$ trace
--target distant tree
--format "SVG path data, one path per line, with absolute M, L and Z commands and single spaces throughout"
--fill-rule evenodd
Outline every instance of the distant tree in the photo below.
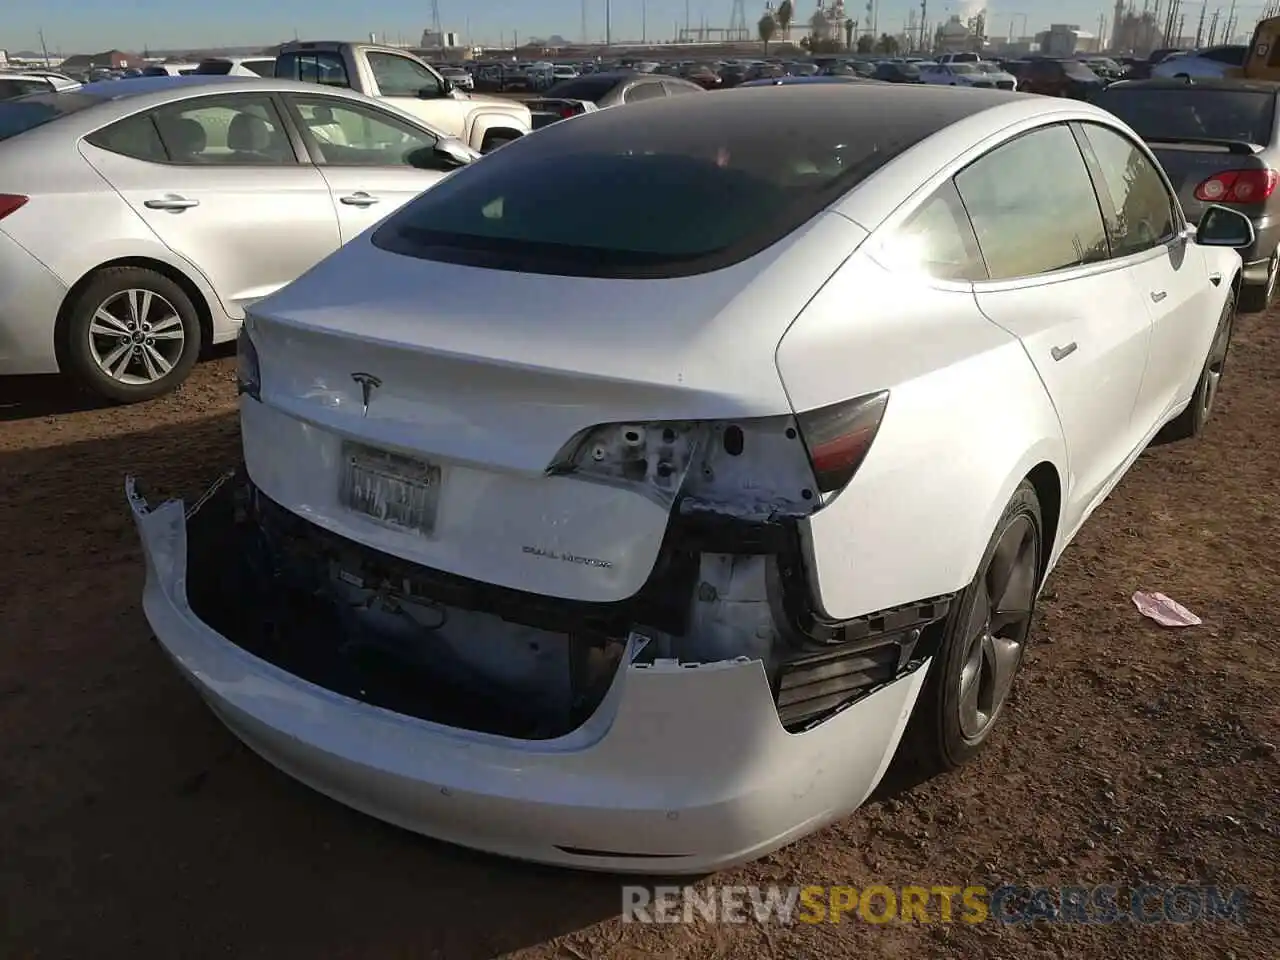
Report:
M 810 36 L 813 41 L 818 41 L 828 39 L 830 35 L 830 23 L 822 10 L 818 9 L 812 15 L 809 22 L 810 32 Z
M 769 42 L 777 35 L 778 24 L 773 15 L 769 13 L 765 13 L 759 20 L 757 26 L 758 35 L 763 44 L 765 54 L 767 55 Z
M 871 34 L 864 34 L 857 39 L 856 48 L 858 53 L 866 54 L 873 52 L 874 45 L 875 41 Z
M 850 18 L 846 18 L 844 22 L 845 46 L 846 50 L 854 50 L 854 45 L 853 35 L 857 24 Z
M 875 51 L 879 53 L 891 56 L 895 56 L 899 53 L 900 45 L 897 37 L 884 33 L 882 33 L 875 47 Z
M 790 40 L 790 31 L 794 16 L 794 9 L 792 0 L 783 0 L 776 11 L 775 18 L 778 26 L 787 40 Z

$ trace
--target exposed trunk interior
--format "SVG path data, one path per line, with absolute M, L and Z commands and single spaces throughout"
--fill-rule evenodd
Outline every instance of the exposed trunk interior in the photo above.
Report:
M 938 598 L 843 623 L 817 623 L 808 603 L 792 529 L 785 525 L 713 521 L 703 514 L 693 523 L 676 522 L 642 591 L 624 601 L 605 603 L 570 601 L 525 593 L 425 568 L 346 540 L 286 511 L 238 475 L 212 490 L 187 512 L 187 597 L 194 614 L 233 643 L 290 673 L 352 699 L 456 728 L 532 740 L 560 737 L 579 727 L 598 708 L 620 667 L 628 642 L 636 634 L 635 663 L 664 659 L 701 664 L 744 657 L 763 661 L 783 725 L 793 731 L 806 730 L 918 667 L 936 646 L 950 598 Z

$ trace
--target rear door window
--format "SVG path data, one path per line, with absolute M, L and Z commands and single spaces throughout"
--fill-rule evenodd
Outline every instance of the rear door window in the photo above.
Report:
M 152 113 L 162 142 L 171 162 L 191 165 L 256 166 L 293 165 L 297 160 L 273 101 L 266 94 L 204 97 L 157 108 Z
M 283 54 L 276 59 L 273 71 L 275 78 L 290 79 L 346 88 L 351 86 L 343 57 L 335 51 L 299 51 Z
M 1034 130 L 999 146 L 960 172 L 954 179 L 977 236 L 978 242 L 992 279 L 1010 279 L 1047 273 L 1108 259 L 1110 252 L 1100 207 L 1085 162 L 1071 130 L 1063 124 Z

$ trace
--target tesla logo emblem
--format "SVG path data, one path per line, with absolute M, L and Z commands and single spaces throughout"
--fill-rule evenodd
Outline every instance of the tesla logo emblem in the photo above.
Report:
M 360 385 L 362 398 L 362 416 L 367 417 L 369 403 L 374 390 L 382 386 L 382 381 L 374 375 L 362 372 L 351 373 L 351 379 Z

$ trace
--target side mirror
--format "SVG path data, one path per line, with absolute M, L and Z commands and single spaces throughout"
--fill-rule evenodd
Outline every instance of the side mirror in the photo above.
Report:
M 1252 221 L 1240 212 L 1221 205 L 1210 205 L 1204 210 L 1195 234 L 1195 240 L 1199 245 L 1238 248 L 1250 247 L 1255 241 L 1256 235 Z
M 443 138 L 438 140 L 431 152 L 437 167 L 456 168 L 466 166 L 473 162 L 478 157 L 473 151 L 460 141 L 452 138 Z
M 452 80 L 446 77 L 442 77 L 441 82 L 441 89 L 443 94 L 447 96 L 455 90 L 455 86 Z

